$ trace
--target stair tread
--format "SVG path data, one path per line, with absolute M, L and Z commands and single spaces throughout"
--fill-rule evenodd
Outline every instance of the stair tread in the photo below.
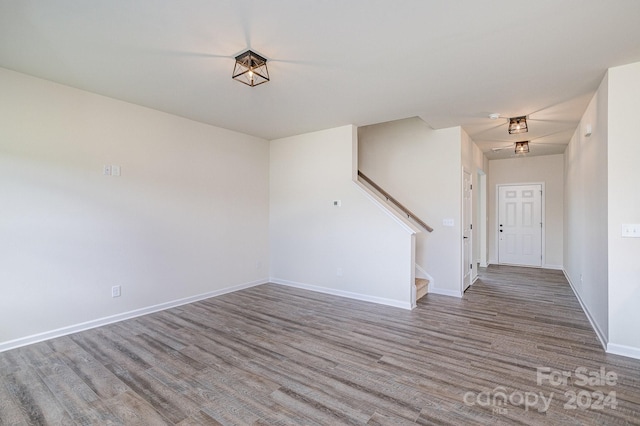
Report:
M 428 291 L 428 288 L 429 280 L 421 278 L 416 278 L 415 280 L 416 294 L 416 300 L 420 299 L 426 295 Z
M 415 284 L 417 288 L 421 288 L 427 286 L 429 282 L 429 280 L 420 278 L 416 278 L 415 280 Z

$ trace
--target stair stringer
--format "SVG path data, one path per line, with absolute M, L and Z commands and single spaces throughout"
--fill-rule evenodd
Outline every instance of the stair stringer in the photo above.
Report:
M 425 269 L 420 266 L 419 264 L 415 263 L 415 278 L 423 278 L 429 280 L 430 285 L 433 285 L 435 281 L 433 277 L 428 273 L 427 273 Z

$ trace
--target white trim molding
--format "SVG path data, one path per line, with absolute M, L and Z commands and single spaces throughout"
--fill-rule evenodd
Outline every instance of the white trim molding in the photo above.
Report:
M 554 265 L 546 264 L 541 268 L 546 269 L 557 270 L 564 271 L 564 269 L 563 265 Z M 565 274 L 566 276 L 566 273 Z
M 415 270 L 419 272 L 420 273 L 416 274 L 416 278 L 423 278 L 429 280 L 429 285 L 432 287 L 435 281 L 433 277 L 428 273 L 427 274 L 426 270 L 416 263 L 414 263 L 415 267 Z
M 593 318 L 589 310 L 577 291 L 568 274 L 566 270 L 563 267 L 562 271 L 579 303 L 582 309 L 590 323 L 596 335 L 602 346 L 605 351 L 608 351 L 607 347 L 608 347 L 607 339 L 605 334 L 600 328 L 597 323 Z
M 400 225 L 407 233 L 416 234 L 423 231 L 415 225 L 408 219 L 390 204 L 385 202 L 380 196 L 370 189 L 363 183 L 359 180 L 353 180 L 353 182 L 356 186 L 369 200 Z
M 302 289 L 352 299 L 405 309 L 410 311 L 412 308 L 411 303 L 398 300 L 384 298 L 357 293 L 350 292 L 331 288 L 285 280 L 271 277 L 270 282 L 275 284 Z
M 611 343 L 606 344 L 606 352 L 612 354 L 638 359 L 640 359 L 640 350 L 639 348 L 622 345 Z
M 268 283 L 268 280 L 264 279 L 241 284 L 193 296 L 175 300 L 151 306 L 130 311 L 77 324 L 4 342 L 0 342 L 0 352 L 9 350 L 51 339 L 106 325 L 141 316 L 183 305 L 214 297 Z
M 460 298 L 464 297 L 463 296 L 463 293 L 459 291 L 455 290 L 436 288 L 438 287 L 432 287 L 430 284 L 429 288 L 428 293 Z

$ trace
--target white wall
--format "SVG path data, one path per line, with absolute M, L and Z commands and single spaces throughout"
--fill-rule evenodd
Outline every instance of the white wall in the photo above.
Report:
M 608 80 L 606 76 L 598 90 L 590 102 L 564 154 L 564 177 L 565 181 L 564 202 L 564 272 L 581 301 L 601 340 L 606 343 L 608 336 L 608 293 L 607 289 L 608 275 L 607 207 L 608 199 L 607 193 L 608 97 Z M 592 134 L 589 138 L 584 135 L 587 124 L 592 126 Z
M 0 287 L 0 348 L 15 339 L 26 342 L 35 335 L 228 288 L 267 281 L 268 277 L 269 142 L 9 71 L 0 69 Z M 121 165 L 122 176 L 103 176 L 103 164 Z M 111 286 L 122 285 L 122 297 L 111 298 Z
M 459 127 L 437 130 L 432 129 L 419 117 L 391 122 L 362 127 L 358 129 L 359 147 L 359 169 L 435 230 L 431 233 L 424 231 L 417 235 L 416 263 L 432 277 L 430 292 L 461 296 L 461 235 L 460 222 L 461 216 L 462 154 L 461 131 Z M 453 219 L 456 224 L 452 227 L 442 226 L 445 218 Z
M 608 76 L 608 124 L 608 273 L 609 351 L 627 354 L 640 358 L 640 270 L 640 238 L 621 238 L 621 224 L 640 224 L 640 191 L 638 187 L 640 180 L 640 140 L 637 130 L 638 113 L 640 109 L 640 63 L 610 68 Z
M 488 196 L 488 217 L 489 263 L 498 263 L 497 235 L 496 223 L 497 219 L 497 185 L 508 184 L 544 183 L 546 192 L 544 196 L 545 204 L 545 239 L 544 262 L 543 267 L 558 269 L 562 269 L 563 263 L 563 214 L 564 180 L 563 176 L 564 164 L 563 154 L 545 156 L 521 157 L 489 161 Z
M 337 128 L 271 141 L 270 204 L 270 216 L 271 278 L 273 282 L 290 285 L 407 308 L 411 307 L 411 290 L 413 286 L 413 242 L 414 234 L 373 203 L 353 180 L 354 146 L 357 142 L 354 126 Z M 341 200 L 341 207 L 333 206 L 333 200 Z

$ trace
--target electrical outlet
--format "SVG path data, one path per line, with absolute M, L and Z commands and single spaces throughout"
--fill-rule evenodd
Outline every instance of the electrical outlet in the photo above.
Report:
M 114 176 L 120 176 L 121 174 L 121 167 L 118 165 L 111 165 L 111 175 Z
M 111 291 L 112 295 L 113 298 L 122 296 L 121 295 L 121 286 L 120 285 L 114 286 L 113 286 Z
M 103 168 L 103 175 L 107 176 L 111 176 L 112 172 L 112 168 L 111 165 L 104 165 Z

